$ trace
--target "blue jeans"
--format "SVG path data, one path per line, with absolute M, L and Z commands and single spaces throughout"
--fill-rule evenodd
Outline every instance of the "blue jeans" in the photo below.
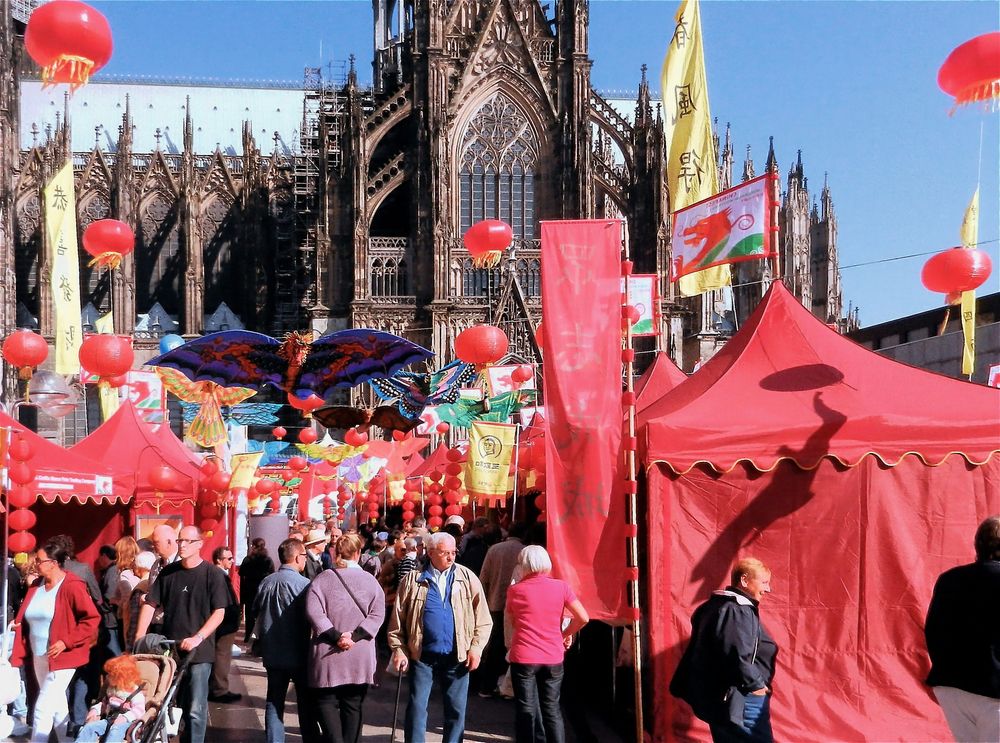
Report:
M 411 661 L 409 675 L 409 698 L 405 718 L 404 743 L 425 743 L 428 701 L 434 682 L 438 684 L 443 694 L 444 724 L 443 743 L 461 743 L 464 732 L 465 711 L 468 694 L 469 679 L 468 670 L 464 663 L 459 664 L 455 653 L 439 656 L 424 653 L 422 659 Z
M 711 724 L 710 728 L 714 743 L 773 743 L 773 736 L 770 715 L 770 694 L 764 695 L 744 694 L 744 707 L 742 725 L 738 726 L 731 722 Z
M 187 666 L 185 686 L 184 692 L 181 696 L 181 705 L 184 711 L 184 728 L 181 738 L 182 743 L 204 743 L 208 719 L 208 692 L 209 680 L 212 669 L 212 663 L 192 663 Z
M 295 684 L 300 731 L 304 743 L 314 743 L 318 738 L 318 734 L 316 710 L 306 681 L 304 669 L 294 671 L 290 670 L 267 668 L 267 684 L 265 708 L 265 735 L 267 743 L 285 743 L 285 730 L 283 719 L 289 682 Z
M 92 722 L 86 723 L 80 731 L 76 739 L 80 743 L 86 742 L 91 743 L 97 743 L 107 728 L 107 720 L 97 720 Z M 105 743 L 122 743 L 131 721 L 120 718 L 112 726 L 109 734 Z
M 511 663 L 510 669 L 515 698 L 515 723 L 516 743 L 564 743 L 565 737 L 564 726 L 560 704 L 560 692 L 563 676 L 563 664 L 552 665 Z

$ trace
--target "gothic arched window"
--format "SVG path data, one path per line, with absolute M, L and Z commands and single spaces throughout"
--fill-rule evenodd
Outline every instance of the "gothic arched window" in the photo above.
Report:
M 235 209 L 225 199 L 215 198 L 209 203 L 202 216 L 201 223 L 205 284 L 204 306 L 214 308 L 224 301 L 232 309 L 240 310 L 246 298 L 235 271 L 234 254 L 238 240 L 238 218 L 234 213 Z
M 177 208 L 163 194 L 158 194 L 140 208 L 139 227 L 136 237 L 136 308 L 139 313 L 147 313 L 154 303 L 159 303 L 168 314 L 176 317 L 182 312 L 181 297 L 182 283 L 185 266 L 185 257 L 180 244 L 177 222 Z
M 17 209 L 17 219 L 15 225 L 15 258 L 16 298 L 27 310 L 32 315 L 37 317 L 40 308 L 39 281 L 39 272 L 40 254 L 42 242 L 40 226 L 41 218 L 41 204 L 39 196 L 34 193 L 22 200 Z
M 80 259 L 80 284 L 83 304 L 91 303 L 99 311 L 103 313 L 110 309 L 110 284 L 111 270 L 89 265 L 93 257 L 81 249 L 79 253 Z M 110 201 L 105 193 L 98 193 L 84 201 L 79 210 L 78 230 L 82 247 L 82 237 L 88 226 L 93 222 L 111 217 Z
M 460 222 L 462 235 L 473 224 L 484 219 L 500 219 L 511 225 L 516 239 L 534 239 L 536 235 L 534 192 L 534 174 L 539 148 L 535 132 L 522 110 L 504 93 L 498 92 L 478 110 L 471 120 L 462 138 L 460 165 Z
M 406 260 L 389 257 L 377 257 L 372 260 L 371 279 L 371 297 L 395 297 L 408 295 L 408 281 Z

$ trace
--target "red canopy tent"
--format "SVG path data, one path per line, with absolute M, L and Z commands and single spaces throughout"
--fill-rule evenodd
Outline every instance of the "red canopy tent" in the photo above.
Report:
M 639 417 L 647 471 L 649 534 L 664 537 L 648 540 L 649 622 L 655 684 L 655 739 L 704 740 L 708 730 L 665 690 L 689 635 L 692 610 L 712 592 L 726 584 L 732 563 L 741 556 L 759 556 L 773 571 L 773 593 L 762 603 L 762 617 L 780 646 L 772 712 L 776 739 L 804 741 L 848 740 L 919 741 L 949 739 L 942 714 L 923 683 L 929 665 L 921 629 L 935 578 L 944 570 L 973 559 L 972 536 L 979 521 L 1000 508 L 1000 391 L 912 368 L 873 353 L 836 333 L 810 314 L 781 284 L 774 284 L 749 321 L 711 361 Z
M 55 534 L 68 534 L 73 537 L 79 559 L 92 563 L 101 544 L 113 542 L 124 532 L 127 511 L 134 489 L 134 479 L 130 471 L 113 467 L 79 453 L 68 450 L 38 435 L 8 415 L 0 412 L 0 427 L 19 431 L 32 448 L 33 455 L 29 463 L 36 472 L 35 481 L 29 486 L 40 498 L 32 508 L 37 515 L 37 525 L 31 530 L 39 545 Z
M 665 395 L 689 378 L 665 352 L 657 352 L 652 363 L 635 382 L 634 389 L 636 396 L 636 413 L 640 413 L 658 401 Z

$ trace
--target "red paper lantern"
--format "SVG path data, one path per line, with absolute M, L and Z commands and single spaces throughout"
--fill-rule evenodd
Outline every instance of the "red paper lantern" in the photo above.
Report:
M 444 473 L 437 469 L 431 471 L 427 476 L 433 483 L 437 483 L 441 481 L 444 477 Z
M 454 345 L 456 357 L 467 363 L 485 365 L 497 362 L 507 353 L 509 342 L 507 337 L 503 330 L 495 326 L 489 325 L 477 325 L 462 331 L 455 339 Z
M 148 478 L 155 491 L 168 491 L 175 487 L 179 479 L 178 474 L 173 468 L 166 464 L 162 464 L 152 468 L 148 474 Z
M 449 448 L 446 453 L 446 458 L 449 462 L 456 463 L 461 461 L 463 457 L 461 451 L 457 448 Z
M 45 84 L 69 83 L 72 91 L 88 83 L 90 75 L 105 66 L 111 57 L 113 46 L 111 29 L 105 16 L 92 7 L 77 0 L 54 0 L 36 8 L 29 18 L 25 34 L 25 47 L 31 57 L 42 69 L 42 79 Z
M 231 473 L 221 470 L 219 470 L 209 478 L 208 489 L 220 493 L 229 490 L 231 479 Z
M 205 477 L 210 477 L 220 470 L 218 462 L 214 459 L 206 459 L 200 467 L 200 471 Z
M 449 475 L 456 476 L 461 474 L 463 470 L 463 466 L 457 462 L 449 462 L 445 468 L 445 472 Z
M 461 514 L 462 510 L 461 506 L 455 504 L 447 506 L 444 510 L 445 514 L 449 516 L 457 515 Z
M 32 446 L 25 438 L 18 436 L 11 443 L 8 451 L 11 459 L 15 461 L 28 461 L 34 454 Z
M 44 362 L 48 354 L 48 345 L 42 336 L 27 329 L 18 329 L 7 336 L 2 345 L 2 355 L 9 364 L 19 369 L 19 377 L 24 380 L 31 379 L 32 370 Z
M 28 532 L 21 531 L 10 534 L 8 541 L 8 550 L 13 553 L 30 552 L 34 550 L 36 545 L 36 540 L 35 536 Z
M 22 461 L 13 461 L 8 469 L 8 476 L 12 483 L 16 485 L 26 485 L 32 482 L 35 478 L 35 471 L 30 465 Z
M 923 285 L 931 291 L 946 293 L 970 291 L 982 285 L 989 277 L 992 267 L 989 255 L 981 250 L 958 247 L 934 255 L 924 265 L 921 276 Z
M 313 411 L 321 407 L 325 404 L 322 398 L 314 394 L 310 394 L 307 398 L 302 399 L 291 393 L 288 393 L 287 397 L 289 404 L 297 410 L 304 413 L 305 417 L 311 417 Z
M 368 439 L 367 434 L 359 432 L 356 428 L 351 428 L 345 434 L 345 443 L 353 447 L 359 447 L 367 443 Z
M 128 379 L 126 374 L 122 374 L 110 378 L 106 381 L 111 388 L 119 388 L 127 384 Z
M 463 237 L 463 242 L 471 257 L 474 265 L 479 268 L 488 267 L 495 267 L 500 261 L 502 252 L 509 247 L 513 239 L 513 231 L 510 225 L 500 220 L 490 219 L 478 222 L 470 227 Z
M 519 385 L 529 382 L 534 377 L 534 371 L 532 367 L 527 365 L 518 365 L 511 373 L 511 381 Z
M 428 513 L 433 517 L 440 517 L 444 510 L 440 505 L 431 505 L 428 509 Z
M 298 440 L 303 444 L 311 444 L 316 442 L 318 438 L 316 431 L 311 428 L 303 428 L 298 435 Z
M 430 505 L 440 505 L 442 502 L 442 496 L 436 493 L 431 493 L 425 498 L 426 502 Z
M 627 305 L 623 307 L 623 318 L 627 320 L 630 326 L 635 325 L 641 318 L 641 314 L 638 308 L 633 305 Z
M 254 488 L 259 494 L 266 495 L 277 490 L 278 484 L 273 480 L 265 478 L 261 478 L 256 481 Z
M 1000 32 L 995 31 L 975 37 L 954 49 L 939 69 L 938 78 L 939 87 L 947 94 L 953 97 L 956 106 L 992 99 L 1000 98 Z
M 392 438 L 396 441 L 402 441 L 407 437 L 407 433 L 403 431 L 397 430 L 392 430 Z
M 276 439 L 281 440 L 288 434 L 285 428 L 280 426 L 278 426 L 272 429 L 272 434 Z
M 37 495 L 28 488 L 23 486 L 19 486 L 10 490 L 8 494 L 8 505 L 12 508 L 19 509 L 28 508 L 35 502 Z
M 427 521 L 428 527 L 432 530 L 436 530 L 440 528 L 443 523 L 443 519 L 439 516 L 431 516 Z
M 287 466 L 296 473 L 303 471 L 308 466 L 308 462 L 306 458 L 301 456 L 292 456 L 288 461 Z
M 206 518 L 201 521 L 200 528 L 205 537 L 211 537 L 218 524 L 217 518 Z
M 437 424 L 435 431 L 439 434 L 446 434 L 450 429 L 450 425 L 446 422 L 442 422 Z
M 82 368 L 106 380 L 126 373 L 132 367 L 134 360 L 134 355 L 129 336 L 104 334 L 91 335 L 84 339 L 79 350 L 79 358 Z
M 10 530 L 19 531 L 26 531 L 32 528 L 37 523 L 37 516 L 31 511 L 24 508 L 19 508 L 10 512 L 8 521 Z
M 451 476 L 446 479 L 445 484 L 446 488 L 450 490 L 458 490 L 462 485 L 462 481 L 457 477 Z
M 199 509 L 200 516 L 204 519 L 216 518 L 218 514 L 218 506 L 214 503 L 203 503 Z
M 135 240 L 134 234 L 129 224 L 113 219 L 103 219 L 91 223 L 84 232 L 82 240 L 84 248 L 93 258 L 89 265 L 104 268 L 117 269 L 120 265 L 123 257 L 133 252 Z
M 541 349 L 543 345 L 543 325 L 540 321 L 534 333 L 536 343 L 539 349 Z

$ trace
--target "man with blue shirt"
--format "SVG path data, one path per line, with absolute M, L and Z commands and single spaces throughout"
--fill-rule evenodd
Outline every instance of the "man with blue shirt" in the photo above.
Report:
M 305 592 L 311 581 L 302 574 L 307 561 L 306 548 L 300 540 L 289 538 L 277 547 L 281 568 L 261 581 L 254 607 L 258 618 L 252 634 L 258 639 L 263 665 L 267 674 L 267 685 L 265 711 L 265 734 L 267 743 L 281 743 L 286 739 L 283 718 L 289 684 L 294 682 L 303 743 L 310 743 L 317 740 L 319 733 L 313 705 L 310 701 L 305 674 L 310 633 L 305 612 Z
M 444 707 L 444 728 L 443 743 L 460 743 L 464 733 L 465 709 L 468 695 L 469 673 L 478 667 L 493 626 L 486 597 L 480 581 L 472 571 L 455 563 L 456 543 L 451 535 L 439 531 L 426 540 L 429 562 L 426 568 L 409 572 L 399 586 L 388 635 L 394 669 L 401 673 L 409 668 L 409 698 L 405 722 L 404 743 L 425 743 L 428 700 L 435 681 L 442 691 Z

